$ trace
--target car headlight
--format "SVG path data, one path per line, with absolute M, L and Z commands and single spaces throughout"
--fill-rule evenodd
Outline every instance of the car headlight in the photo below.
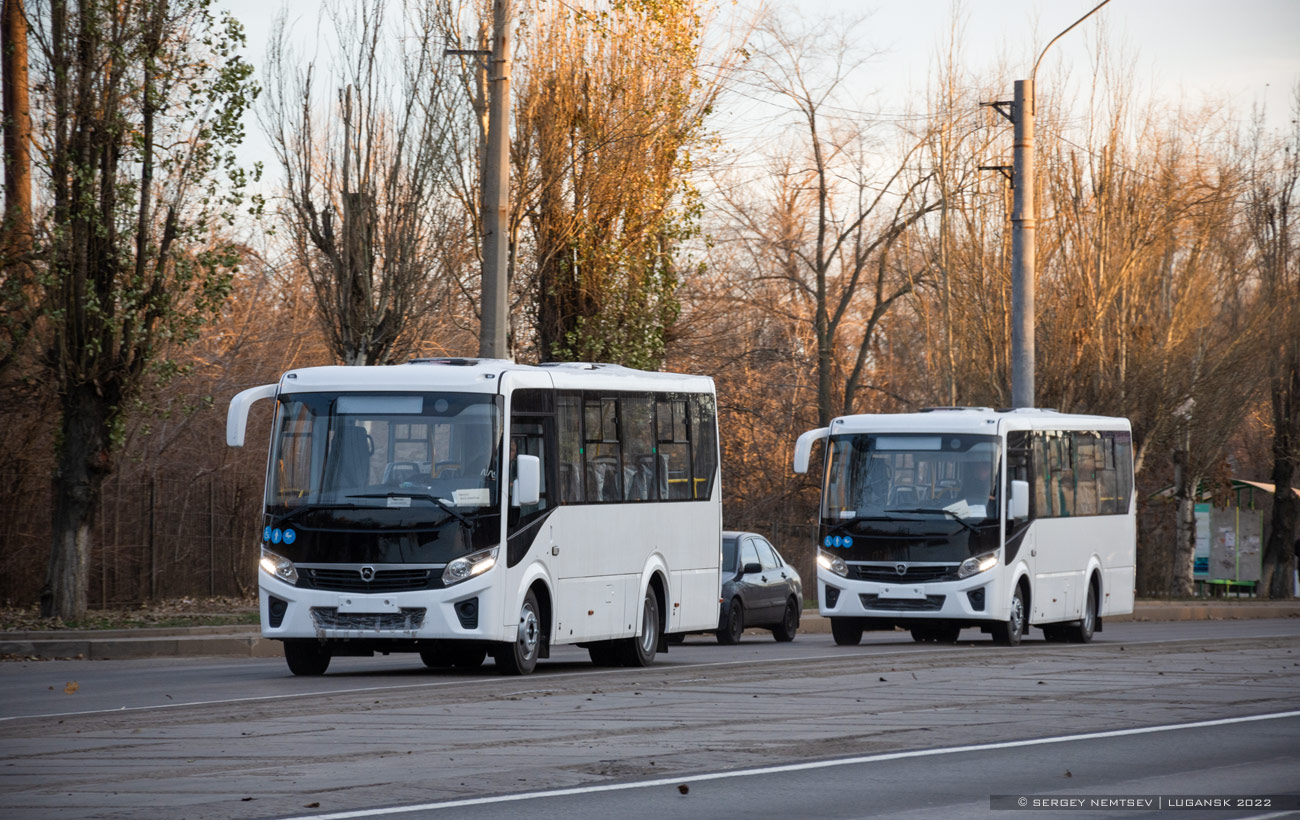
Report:
M 290 584 L 296 584 L 298 577 L 298 573 L 292 561 L 263 548 L 259 564 L 262 570 L 271 575 Z
M 983 555 L 966 559 L 958 568 L 957 576 L 960 580 L 989 570 L 997 565 L 997 557 L 994 552 Z
M 442 580 L 445 586 L 450 586 L 481 574 L 492 568 L 496 563 L 499 547 L 493 547 L 488 549 L 457 558 L 446 565 L 442 576 Z
M 841 558 L 819 550 L 817 557 L 817 562 L 819 566 L 833 573 L 842 577 L 847 577 L 848 573 L 848 568 L 846 562 Z

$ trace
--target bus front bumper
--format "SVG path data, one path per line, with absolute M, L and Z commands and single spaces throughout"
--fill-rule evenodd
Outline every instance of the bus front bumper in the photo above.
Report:
M 489 573 L 443 589 L 375 594 L 343 592 L 301 588 L 259 571 L 259 593 L 262 636 L 273 639 L 312 638 L 327 640 L 392 640 L 399 641 L 453 639 L 485 641 L 506 640 L 499 613 L 503 607 Z
M 962 580 L 927 583 L 888 584 L 845 578 L 818 567 L 818 593 L 819 611 L 822 616 L 874 619 L 884 622 L 904 623 L 912 621 L 935 620 L 959 621 L 972 623 L 1004 620 L 1009 616 L 997 604 L 995 576 L 990 573 L 982 573 Z

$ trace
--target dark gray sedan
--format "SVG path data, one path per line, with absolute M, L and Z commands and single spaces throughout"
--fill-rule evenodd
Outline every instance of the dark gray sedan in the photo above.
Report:
M 784 642 L 792 641 L 797 631 L 803 604 L 801 578 L 795 569 L 784 561 L 775 548 L 762 536 L 754 533 L 725 531 L 722 535 L 721 605 L 719 626 L 716 633 L 719 644 L 736 644 L 746 628 L 770 628 L 776 640 Z

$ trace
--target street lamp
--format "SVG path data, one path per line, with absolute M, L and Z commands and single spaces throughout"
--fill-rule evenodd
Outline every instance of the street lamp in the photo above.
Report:
M 1036 253 L 1035 236 L 1036 225 L 1034 144 L 1035 82 L 1037 68 L 1046 52 L 1055 42 L 1109 2 L 1104 0 L 1051 40 L 1040 53 L 1032 68 L 1030 80 L 1016 80 L 1010 114 L 997 109 L 1012 120 L 1014 128 L 1012 182 L 1013 186 L 1012 231 L 1012 407 L 1033 407 L 1035 403 L 1035 294 Z

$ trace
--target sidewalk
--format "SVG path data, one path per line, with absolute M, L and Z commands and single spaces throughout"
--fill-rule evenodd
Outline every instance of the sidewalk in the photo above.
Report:
M 113 660 L 159 657 L 281 657 L 282 649 L 277 641 L 261 638 L 259 625 L 115 630 L 25 632 L 0 633 L 0 655 L 27 658 Z M 1300 617 L 1300 600 L 1280 601 L 1231 600 L 1196 602 L 1139 601 L 1131 615 L 1106 617 L 1107 624 L 1129 621 L 1153 622 L 1162 621 L 1255 619 Z M 830 631 L 829 620 L 817 614 L 804 612 L 799 631 L 808 634 L 824 634 Z

